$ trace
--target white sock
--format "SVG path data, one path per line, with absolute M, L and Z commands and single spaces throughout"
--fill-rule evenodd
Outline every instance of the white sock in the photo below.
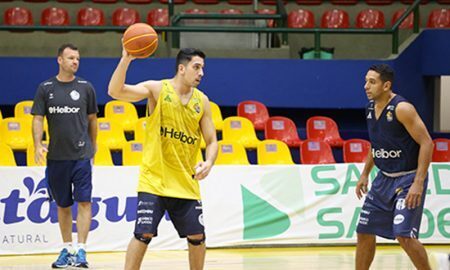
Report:
M 74 250 L 72 242 L 66 242 L 64 243 L 63 244 L 63 248 L 66 248 L 67 249 L 69 253 L 74 253 Z
M 77 251 L 81 249 L 86 250 L 86 244 L 84 243 L 78 243 L 77 246 Z

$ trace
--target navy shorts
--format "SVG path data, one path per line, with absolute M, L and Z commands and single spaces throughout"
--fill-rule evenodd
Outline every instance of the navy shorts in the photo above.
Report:
M 58 206 L 64 208 L 73 205 L 74 201 L 81 202 L 91 202 L 92 190 L 92 165 L 90 159 L 85 159 L 83 160 L 47 160 L 46 177 L 50 194 Z
M 174 198 L 158 196 L 153 194 L 142 192 L 138 192 L 138 203 L 134 234 L 145 234 L 150 233 L 157 237 L 157 228 L 166 211 L 167 211 L 174 226 L 181 238 L 183 238 L 189 235 L 204 234 L 202 205 L 201 201 L 197 200 Z
M 410 187 L 414 181 L 415 173 L 408 174 L 403 176 L 393 178 L 386 176 L 380 171 L 374 180 L 368 193 L 361 211 L 357 231 L 358 233 L 373 234 L 390 239 L 394 239 L 398 236 L 412 238 L 418 238 L 422 216 L 424 203 L 428 181 L 428 177 L 425 179 L 421 202 L 420 206 L 413 209 L 408 209 L 405 205 L 405 199 Z

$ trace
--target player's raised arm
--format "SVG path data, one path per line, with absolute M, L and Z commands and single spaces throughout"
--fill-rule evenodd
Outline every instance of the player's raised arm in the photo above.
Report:
M 155 96 L 154 95 L 161 87 L 161 83 L 158 81 L 146 81 L 135 85 L 131 85 L 125 84 L 126 77 L 126 73 L 131 62 L 135 58 L 131 56 L 123 49 L 121 58 L 110 80 L 108 87 L 108 94 L 113 98 L 125 101 L 131 102 L 135 102 L 140 101 L 144 99 L 151 98 L 151 95 Z

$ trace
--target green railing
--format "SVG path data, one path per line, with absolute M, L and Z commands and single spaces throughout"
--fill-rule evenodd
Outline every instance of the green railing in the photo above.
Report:
M 379 34 L 392 36 L 392 53 L 397 55 L 399 44 L 399 27 L 404 20 L 412 13 L 414 13 L 414 23 L 413 32 L 418 34 L 419 28 L 419 5 L 421 0 L 415 0 L 408 8 L 395 24 L 389 29 L 367 29 L 353 28 L 339 29 L 317 28 L 286 28 L 287 14 L 281 0 L 277 0 L 277 14 L 188 14 L 184 13 L 174 14 L 174 6 L 171 0 L 168 5 L 171 25 L 166 27 L 154 27 L 157 32 L 168 32 L 172 33 L 172 47 L 178 48 L 179 44 L 179 32 L 218 32 L 241 33 L 267 33 L 282 34 L 282 43 L 287 45 L 287 34 L 314 34 L 314 49 L 316 58 L 320 57 L 321 39 L 322 34 Z M 53 32 L 58 31 L 64 32 L 69 31 L 95 32 L 104 31 L 124 31 L 127 27 L 109 26 L 25 26 L 12 26 L 0 25 L 0 31 L 49 31 Z M 243 26 L 227 26 L 207 25 L 197 26 L 179 25 L 184 20 L 190 19 L 215 20 L 268 20 L 272 19 L 276 21 L 276 27 L 271 28 L 267 27 Z

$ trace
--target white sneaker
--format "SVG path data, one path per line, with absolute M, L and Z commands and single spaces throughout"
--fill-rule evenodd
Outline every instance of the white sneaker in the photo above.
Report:
M 442 253 L 431 253 L 430 256 L 430 265 L 433 270 L 450 270 L 450 254 Z

